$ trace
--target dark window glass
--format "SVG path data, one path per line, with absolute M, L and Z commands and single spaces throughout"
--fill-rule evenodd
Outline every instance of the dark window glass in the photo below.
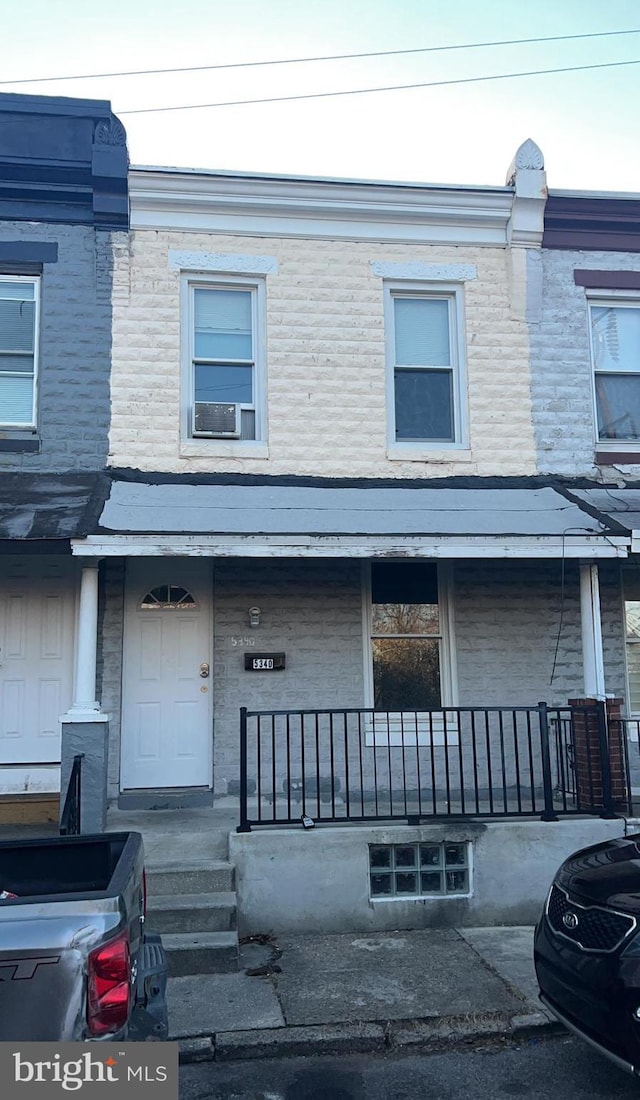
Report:
M 421 845 L 420 852 L 420 856 L 421 866 L 425 867 L 440 866 L 441 860 L 441 847 L 438 845 Z
M 401 562 L 373 562 L 371 567 L 372 597 L 373 603 L 390 604 L 437 604 L 438 597 L 437 574 L 436 563 L 403 561 Z
M 441 893 L 441 876 L 439 872 L 421 872 L 421 893 Z
M 393 894 L 391 874 L 371 874 L 371 896 L 387 896 Z
M 447 893 L 464 893 L 468 892 L 467 887 L 467 871 L 446 871 L 446 881 Z
M 598 436 L 600 440 L 640 440 L 640 375 L 606 374 L 596 374 L 596 387 L 598 422 Z M 640 359 L 637 366 L 640 370 Z
M 423 440 L 449 442 L 454 442 L 452 375 L 449 370 L 418 370 L 396 369 L 394 382 L 395 388 L 396 441 L 418 441 Z
M 242 403 L 253 404 L 253 366 L 244 366 L 201 364 L 195 363 L 195 400 L 199 402 Z
M 411 638 L 382 639 L 372 639 L 373 657 L 374 709 L 390 711 L 438 709 L 441 705 L 439 655 L 439 641 L 435 639 Z
M 412 846 L 403 847 L 397 846 L 395 848 L 395 864 L 396 868 L 414 867 L 416 862 L 416 849 Z
M 415 872 L 409 873 L 404 872 L 402 873 L 398 872 L 396 875 L 396 894 L 417 894 L 417 876 Z

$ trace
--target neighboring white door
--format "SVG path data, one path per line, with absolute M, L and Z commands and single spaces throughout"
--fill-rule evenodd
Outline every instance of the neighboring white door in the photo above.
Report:
M 20 558 L 0 558 L 0 793 L 59 791 L 59 768 L 61 745 L 60 717 L 71 706 L 73 681 L 75 597 L 74 564 L 68 559 L 24 555 Z M 32 767 L 49 761 L 52 767 Z
M 210 561 L 166 558 L 130 561 L 126 567 L 121 750 L 121 789 L 212 786 L 212 698 L 211 683 L 212 617 L 212 570 Z

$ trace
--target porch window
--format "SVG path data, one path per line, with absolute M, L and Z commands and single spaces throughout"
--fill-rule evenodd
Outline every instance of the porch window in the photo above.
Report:
M 451 680 L 447 657 L 448 643 L 448 611 L 443 594 L 446 586 L 440 582 L 436 562 L 371 562 L 370 615 L 371 677 L 372 707 L 382 714 L 374 719 L 376 743 L 402 744 L 412 737 L 425 742 L 443 743 L 447 731 L 457 739 L 457 720 L 451 712 L 432 717 L 424 713 L 451 706 Z
M 437 566 L 431 563 L 374 563 L 371 568 L 372 638 L 374 709 L 382 711 L 423 710 L 441 707 L 440 666 L 440 648 L 442 639 L 438 599 Z

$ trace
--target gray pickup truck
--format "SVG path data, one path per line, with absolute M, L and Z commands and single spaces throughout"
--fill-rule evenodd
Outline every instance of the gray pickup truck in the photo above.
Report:
M 160 938 L 145 931 L 145 892 L 143 840 L 139 833 L 121 833 L 0 842 L 0 1041 L 127 1040 L 167 1039 L 166 984 L 166 961 Z

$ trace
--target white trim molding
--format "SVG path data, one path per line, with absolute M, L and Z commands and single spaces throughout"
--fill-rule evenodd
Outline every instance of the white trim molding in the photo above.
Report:
M 278 274 L 278 258 L 273 256 L 227 253 L 169 250 L 168 257 L 168 266 L 171 271 L 202 273 L 215 273 L 259 275 Z
M 472 244 L 505 247 L 514 196 L 512 187 L 461 187 L 411 183 L 335 180 L 172 169 L 137 167 L 130 171 L 131 228 L 241 234 L 245 236 L 392 241 L 406 243 Z
M 422 280 L 430 282 L 460 282 L 473 280 L 477 279 L 477 269 L 475 265 L 452 264 L 431 264 L 419 262 L 409 262 L 403 263 L 397 262 L 371 261 L 370 265 L 371 273 L 384 279 L 401 280 Z
M 587 535 L 570 539 L 561 535 L 497 536 L 378 536 L 230 534 L 209 535 L 205 534 L 105 534 L 71 540 L 72 554 L 77 557 L 156 556 L 182 557 L 197 556 L 261 558 L 348 558 L 357 559 L 382 557 L 452 559 L 459 558 L 498 559 L 627 558 L 631 539 L 627 536 Z

